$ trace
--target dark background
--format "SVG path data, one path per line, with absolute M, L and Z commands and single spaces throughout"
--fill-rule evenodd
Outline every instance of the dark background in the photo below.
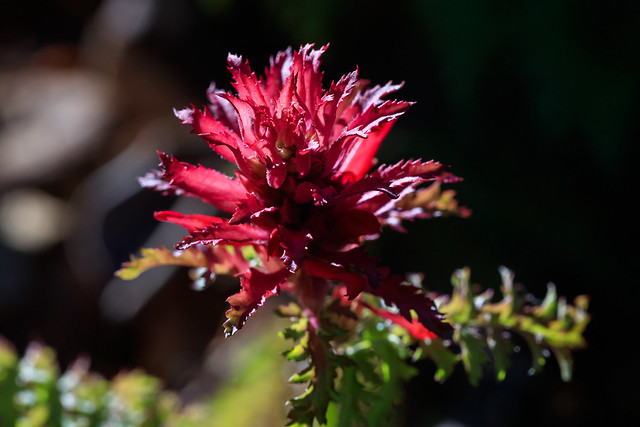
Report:
M 470 426 L 607 425 L 638 420 L 638 362 L 633 346 L 638 295 L 635 209 L 640 111 L 640 4 L 636 1 L 396 1 L 392 2 L 292 1 L 78 0 L 0 1 L 0 333 L 22 350 L 32 339 L 54 346 L 63 365 L 81 354 L 90 354 L 93 368 L 109 376 L 126 367 L 141 366 L 178 390 L 191 380 L 211 337 L 220 335 L 221 316 L 234 285 L 225 283 L 201 293 L 189 289 L 183 274 L 163 270 L 125 285 L 112 279 L 113 270 L 142 244 L 171 245 L 180 237 L 180 230 L 156 230 L 151 212 L 169 207 L 170 200 L 137 190 L 136 177 L 156 166 L 155 148 L 171 152 L 182 158 L 220 167 L 203 145 L 172 117 L 171 108 L 203 103 L 210 80 L 230 89 L 225 59 L 228 51 L 244 55 L 259 73 L 276 51 L 310 42 L 331 45 L 324 57 L 325 85 L 358 66 L 362 77 L 378 83 L 406 81 L 399 98 L 418 102 L 396 125 L 380 151 L 380 161 L 392 162 L 409 157 L 440 160 L 466 181 L 455 185 L 459 200 L 474 211 L 469 219 L 440 219 L 410 224 L 407 236 L 388 231 L 372 249 L 397 272 L 423 271 L 427 288 L 447 292 L 450 275 L 457 267 L 471 266 L 473 281 L 494 287 L 499 284 L 498 265 L 509 266 L 530 291 L 542 297 L 550 280 L 571 300 L 580 293 L 590 294 L 593 320 L 586 333 L 590 348 L 576 353 L 574 382 L 563 384 L 553 359 L 542 374 L 529 378 L 526 352 L 514 356 L 514 365 L 503 384 L 487 379 L 477 388 L 470 387 L 460 369 L 444 386 L 432 382 L 433 366 L 420 364 L 422 374 L 408 385 L 407 425 L 434 425 L 445 420 Z M 28 213 L 45 212 L 42 229 Z

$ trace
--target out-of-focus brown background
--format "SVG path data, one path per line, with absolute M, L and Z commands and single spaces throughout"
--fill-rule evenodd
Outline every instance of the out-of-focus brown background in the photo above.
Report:
M 441 160 L 466 180 L 456 186 L 460 200 L 474 211 L 471 219 L 443 219 L 411 224 L 407 236 L 389 231 L 370 248 L 397 272 L 422 271 L 429 289 L 446 292 L 453 269 L 470 265 L 474 281 L 490 286 L 498 285 L 497 266 L 506 264 L 533 293 L 542 296 L 550 280 L 570 299 L 580 293 L 591 294 L 593 321 L 586 334 L 591 348 L 576 354 L 574 382 L 563 384 L 553 360 L 539 376 L 528 377 L 526 352 L 514 356 L 514 365 L 503 384 L 487 378 L 477 389 L 469 386 L 460 370 L 444 385 L 432 383 L 433 366 L 420 363 L 422 374 L 408 385 L 407 425 L 509 426 L 514 425 L 611 425 L 621 421 L 637 421 L 637 383 L 637 357 L 633 352 L 638 300 L 636 215 L 640 74 L 640 3 L 630 0 L 617 2 L 401 1 L 394 2 L 177 0 L 0 0 L 0 333 L 21 349 L 34 339 L 55 347 L 63 366 L 82 354 L 90 355 L 93 369 L 110 376 L 125 368 L 142 367 L 188 397 L 216 384 L 216 375 L 202 369 L 204 355 L 219 343 L 226 297 L 235 290 L 233 281 L 218 280 L 214 287 L 198 293 L 189 288 L 185 272 L 167 267 L 149 272 L 133 283 L 113 279 L 113 271 L 141 246 L 171 245 L 183 235 L 181 229 L 156 225 L 151 212 L 168 208 L 176 201 L 138 190 L 136 178 L 157 165 L 156 148 L 212 167 L 224 167 L 172 114 L 172 108 L 204 104 L 209 81 L 230 89 L 225 57 L 229 51 L 246 56 L 259 73 L 275 51 L 309 42 L 332 44 L 324 58 L 326 84 L 358 66 L 362 76 L 380 84 L 390 80 L 407 82 L 398 97 L 419 102 L 397 124 L 380 151 L 380 161 L 392 162 L 409 157 Z M 175 210 L 199 210 L 203 206 L 181 201 Z

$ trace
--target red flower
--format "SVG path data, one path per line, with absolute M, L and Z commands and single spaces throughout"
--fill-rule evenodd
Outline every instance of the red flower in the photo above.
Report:
M 231 305 L 225 325 L 227 335 L 234 333 L 265 299 L 283 289 L 290 290 L 312 313 L 320 310 L 332 282 L 342 282 L 350 299 L 356 298 L 362 291 L 377 294 L 390 304 L 396 304 L 407 325 L 419 322 L 433 332 L 444 333 L 448 328 L 427 297 L 392 277 L 386 277 L 362 247 L 364 241 L 376 238 L 385 224 L 402 231 L 401 220 L 451 213 L 465 216 L 469 212 L 457 206 L 450 192 L 440 193 L 439 183 L 458 181 L 437 162 L 416 160 L 402 161 L 390 166 L 383 165 L 370 173 L 378 147 L 398 117 L 410 107 L 410 102 L 382 99 L 403 86 L 390 83 L 369 88 L 355 70 L 323 90 L 320 57 L 327 47 L 315 49 L 309 44 L 296 52 L 289 49 L 272 57 L 263 77 L 257 77 L 242 57 L 229 54 L 228 65 L 237 95 L 210 87 L 208 94 L 210 105 L 205 109 L 188 108 L 175 112 L 177 117 L 207 142 L 214 151 L 238 167 L 233 178 L 211 169 L 182 162 L 160 152 L 160 169 L 141 179 L 141 185 L 172 195 L 195 196 L 229 214 L 226 218 L 158 211 L 155 218 L 183 226 L 190 233 L 175 247 L 181 250 L 193 248 L 208 252 L 211 245 L 254 246 L 262 265 L 238 272 L 243 288 L 227 300 Z M 417 185 L 432 181 L 431 186 L 417 190 Z M 418 313 L 418 320 L 411 318 L 411 309 Z M 420 328 L 420 338 L 427 334 Z

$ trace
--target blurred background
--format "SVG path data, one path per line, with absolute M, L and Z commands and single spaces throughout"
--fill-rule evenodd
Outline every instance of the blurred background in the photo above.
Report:
M 451 272 L 469 265 L 474 282 L 493 287 L 499 286 L 498 266 L 504 265 L 516 271 L 516 279 L 540 297 L 551 280 L 570 301 L 582 292 L 591 295 L 593 321 L 587 331 L 589 349 L 576 353 L 574 382 L 562 384 L 555 361 L 550 360 L 542 374 L 529 377 L 526 352 L 515 355 L 512 368 L 503 384 L 488 378 L 477 388 L 470 387 L 461 369 L 444 385 L 433 383 L 433 365 L 420 363 L 421 375 L 407 385 L 406 426 L 609 425 L 640 420 L 637 409 L 638 363 L 632 347 L 638 301 L 636 216 L 638 144 L 640 137 L 640 3 L 636 1 L 524 1 L 421 0 L 384 2 L 368 1 L 96 0 L 0 0 L 0 333 L 22 351 L 34 339 L 55 347 L 63 367 L 80 355 L 89 355 L 93 369 L 109 377 L 124 369 L 141 367 L 190 400 L 217 387 L 229 372 L 229 351 L 261 331 L 257 325 L 222 343 L 221 323 L 226 309 L 225 298 L 237 289 L 233 281 L 218 280 L 215 286 L 200 292 L 190 289 L 185 271 L 169 268 L 156 269 L 127 284 L 113 278 L 113 272 L 141 246 L 173 245 L 182 235 L 180 228 L 155 224 L 152 211 L 170 208 L 175 201 L 139 189 L 136 178 L 157 166 L 156 148 L 211 167 L 223 167 L 203 143 L 173 117 L 172 108 L 203 104 L 210 81 L 230 90 L 226 53 L 243 54 L 259 73 L 278 50 L 307 43 L 332 44 L 324 56 L 325 84 L 358 67 L 362 77 L 377 83 L 406 81 L 399 98 L 418 102 L 396 125 L 378 155 L 382 163 L 420 157 L 444 162 L 466 181 L 455 185 L 459 200 L 474 211 L 470 219 L 440 219 L 409 224 L 406 236 L 389 231 L 370 249 L 396 272 L 423 271 L 427 288 L 448 293 Z M 202 207 L 189 201 L 172 209 L 188 212 Z

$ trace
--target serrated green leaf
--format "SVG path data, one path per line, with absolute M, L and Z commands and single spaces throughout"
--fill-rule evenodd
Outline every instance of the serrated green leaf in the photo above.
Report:
M 430 358 L 436 365 L 436 371 L 434 377 L 436 381 L 441 382 L 445 381 L 454 371 L 455 367 L 460 360 L 458 356 L 446 347 L 441 339 L 435 338 L 436 339 L 427 340 L 419 343 L 425 357 Z
M 406 362 L 409 355 L 401 339 L 386 329 L 368 328 L 364 336 L 371 341 L 371 349 L 378 362 L 378 371 L 379 378 L 377 387 L 373 389 L 376 399 L 367 410 L 368 425 L 373 426 L 397 423 L 395 408 L 402 398 L 404 392 L 403 383 L 417 374 L 417 369 Z
M 485 341 L 476 335 L 471 331 L 466 329 L 462 329 L 459 334 L 461 349 L 461 357 L 464 367 L 468 374 L 470 383 L 474 386 L 478 384 L 483 374 L 483 366 L 488 363 L 489 359 L 485 350 L 486 346 Z
M 123 263 L 122 268 L 114 274 L 124 280 L 132 280 L 136 278 L 141 274 L 151 268 L 159 266 L 165 266 L 169 265 L 191 267 L 207 267 L 207 261 L 204 253 L 194 248 L 183 250 L 171 250 L 165 247 L 159 248 L 141 248 L 141 256 L 137 257 L 132 255 L 129 262 Z
M 283 352 L 283 356 L 290 360 L 297 361 L 302 361 L 308 359 L 308 352 L 306 346 L 301 344 L 295 346 L 291 349 Z
M 302 311 L 298 305 L 293 302 L 290 302 L 286 305 L 281 305 L 277 307 L 274 311 L 276 315 L 286 318 L 291 318 L 292 320 L 300 318 Z
M 503 379 L 510 363 L 510 349 L 500 349 L 508 340 L 501 340 L 501 335 L 505 330 L 522 336 L 532 352 L 532 366 L 529 372 L 533 374 L 540 370 L 545 363 L 545 352 L 550 351 L 557 355 L 563 379 L 571 378 L 571 351 L 586 346 L 583 334 L 590 320 L 587 310 L 589 298 L 579 295 L 571 306 L 564 298 L 558 298 L 554 285 L 549 284 L 545 298 L 540 305 L 533 305 L 534 298 L 528 297 L 517 291 L 513 281 L 514 275 L 510 270 L 501 267 L 503 300 L 491 304 L 489 294 L 472 295 L 473 290 L 468 285 L 468 269 L 460 270 L 453 277 L 454 290 L 452 298 L 441 305 L 440 309 L 459 330 L 474 330 L 488 337 L 488 343 L 484 345 L 493 352 L 497 379 Z M 480 365 L 484 364 L 482 353 L 478 351 L 482 343 L 462 334 L 454 334 L 454 341 L 461 346 L 463 363 L 470 375 L 471 382 L 476 384 L 482 372 L 474 361 L 473 354 L 480 357 Z M 473 310 L 469 308 L 471 298 L 474 302 Z
M 343 374 L 341 380 L 341 388 L 338 397 L 337 404 L 330 405 L 330 409 L 333 406 L 338 413 L 334 423 L 336 427 L 350 427 L 354 425 L 362 425 L 366 419 L 362 413 L 362 405 L 371 403 L 375 396 L 365 389 L 363 385 L 358 380 L 358 369 L 354 366 L 343 370 Z
M 341 339 L 347 336 L 351 332 L 348 330 L 332 324 L 325 324 L 318 330 L 318 334 L 328 337 L 332 337 L 329 339 Z
M 464 268 L 455 271 L 451 278 L 451 283 L 453 286 L 453 291 L 450 299 L 447 303 L 440 307 L 440 311 L 445 314 L 446 318 L 451 322 L 458 323 L 463 323 L 469 321 L 474 311 L 474 303 L 469 281 L 470 277 L 470 268 Z
M 286 328 L 280 332 L 279 333 L 280 338 L 286 339 L 290 339 L 294 341 L 296 341 L 300 339 L 307 334 L 305 333 L 307 332 L 298 330 L 296 328 L 290 327 L 291 328 Z
M 489 348 L 491 349 L 493 357 L 493 362 L 495 367 L 496 379 L 501 382 L 505 379 L 508 369 L 511 365 L 511 356 L 513 352 L 514 345 L 504 339 L 498 331 L 492 330 L 489 335 Z
M 557 301 L 558 297 L 555 285 L 552 283 L 547 283 L 547 292 L 544 299 L 540 305 L 541 306 L 536 307 L 533 312 L 535 316 L 544 319 L 553 319 L 556 315 L 557 305 Z
M 313 379 L 315 375 L 315 371 L 313 366 L 309 366 L 302 371 L 294 374 L 287 380 L 291 383 L 297 384 L 308 383 Z
M 529 370 L 529 374 L 533 375 L 539 372 L 543 368 L 546 363 L 546 359 L 544 355 L 544 350 L 536 340 L 534 336 L 530 334 L 521 334 L 525 340 L 529 349 L 530 349 L 532 359 L 531 361 L 532 365 Z
M 571 353 L 568 349 L 562 348 L 555 348 L 552 350 L 560 368 L 561 377 L 563 381 L 567 382 L 571 381 L 573 373 L 573 359 Z

